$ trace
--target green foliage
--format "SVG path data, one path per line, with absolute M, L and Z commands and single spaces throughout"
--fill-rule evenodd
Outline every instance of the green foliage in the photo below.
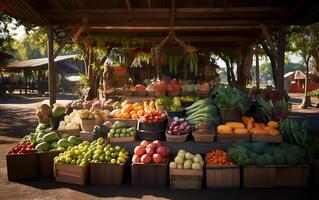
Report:
M 270 62 L 267 62 L 263 63 L 260 67 L 260 72 L 264 74 L 268 74 L 272 72 L 271 62 L 270 64 Z
M 227 152 L 230 159 L 239 165 L 245 166 L 246 165 L 256 165 L 261 166 L 272 165 L 276 164 L 277 165 L 283 165 L 287 164 L 292 165 L 302 164 L 305 163 L 305 155 L 306 157 L 305 151 L 301 148 L 295 145 L 290 145 L 286 143 L 279 145 L 270 145 L 265 143 L 259 142 L 252 143 L 236 143 L 232 146 L 228 148 Z M 243 146 L 248 146 L 247 148 Z
M 221 85 L 218 86 L 217 94 L 214 100 L 218 108 L 240 108 L 243 112 L 244 110 L 244 103 L 245 101 L 243 96 L 240 91 L 236 88 L 229 87 L 225 87 Z
M 319 95 L 319 89 L 315 89 L 317 90 L 313 90 L 309 92 L 308 91 L 308 95 L 312 97 L 318 97 Z
M 267 143 L 263 142 L 254 142 L 256 143 L 252 143 L 251 146 L 251 150 L 256 153 L 259 154 L 263 154 L 268 147 Z
M 310 143 L 311 143 L 312 138 L 309 136 L 308 131 L 308 125 L 307 121 L 304 121 L 302 125 L 299 125 L 295 120 L 291 119 L 288 119 L 280 121 L 280 131 L 283 136 L 284 140 L 285 141 L 290 144 L 296 145 L 300 146 L 304 148 L 308 148 Z

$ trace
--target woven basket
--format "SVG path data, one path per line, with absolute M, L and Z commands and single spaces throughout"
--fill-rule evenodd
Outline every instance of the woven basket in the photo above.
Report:
M 95 124 L 95 120 L 93 119 L 81 119 L 81 124 L 80 122 L 81 128 L 84 132 L 93 132 L 93 131 Z
M 166 138 L 167 143 L 168 142 L 172 142 L 179 143 L 184 142 L 186 141 L 189 134 L 179 135 L 171 135 L 167 133 L 165 134 Z

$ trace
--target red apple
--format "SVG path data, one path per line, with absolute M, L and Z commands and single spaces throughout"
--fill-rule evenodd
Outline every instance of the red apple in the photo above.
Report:
M 159 140 L 155 140 L 151 143 L 153 143 L 157 145 L 157 147 L 162 146 L 162 144 Z
M 152 149 L 156 150 L 157 146 L 155 143 L 152 143 L 148 144 L 146 148 L 148 149 L 149 148 L 154 148 Z
M 146 148 L 146 153 L 152 156 L 155 152 L 155 149 L 150 147 L 148 148 Z
M 162 163 L 162 156 L 156 153 L 156 155 L 155 153 L 152 157 L 153 162 L 156 163 Z
M 141 162 L 141 157 L 137 155 L 133 155 L 132 162 L 135 163 Z
M 156 149 L 156 153 L 162 156 L 163 157 L 169 156 L 167 154 L 167 147 L 161 146 Z
M 149 143 L 147 140 L 143 140 L 140 144 L 140 146 L 142 146 L 146 148 Z
M 146 154 L 144 154 L 141 158 L 141 162 L 147 164 L 145 163 L 150 163 L 152 161 L 152 157 L 150 155 Z
M 140 156 L 141 156 L 146 153 L 145 147 L 143 146 L 138 146 L 134 148 L 134 154 Z

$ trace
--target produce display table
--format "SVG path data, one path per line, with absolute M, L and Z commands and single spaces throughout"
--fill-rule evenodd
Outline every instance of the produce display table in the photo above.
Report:
M 163 141 L 161 141 L 162 144 L 170 148 L 172 153 L 172 155 L 177 154 L 177 153 L 180 149 L 184 149 L 185 151 L 189 151 L 194 153 L 203 154 L 203 155 L 212 150 L 212 149 L 216 149 L 225 150 L 234 143 L 223 143 L 219 142 L 207 143 L 201 143 L 192 141 L 188 141 L 181 143 L 174 143 Z M 111 144 L 115 145 L 119 145 L 127 150 L 130 154 L 133 154 L 134 148 L 139 145 L 141 141 L 136 141 L 132 142 L 128 142 L 114 143 Z

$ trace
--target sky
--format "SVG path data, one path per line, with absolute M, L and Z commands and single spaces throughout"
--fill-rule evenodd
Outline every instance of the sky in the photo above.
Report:
M 23 26 L 19 26 L 16 30 L 11 29 L 12 33 L 14 33 L 15 34 L 13 38 L 17 40 L 18 40 L 22 39 L 25 34 L 25 30 L 24 30 Z M 295 54 L 291 54 L 293 55 L 289 55 L 289 58 L 292 63 L 300 63 L 302 62 L 302 58 L 299 56 Z M 219 59 L 217 61 L 217 65 L 221 67 L 222 68 L 226 68 L 226 66 L 223 60 Z M 260 65 L 262 65 L 265 61 L 264 59 L 259 61 Z M 253 65 L 255 65 L 255 58 L 254 56 Z

